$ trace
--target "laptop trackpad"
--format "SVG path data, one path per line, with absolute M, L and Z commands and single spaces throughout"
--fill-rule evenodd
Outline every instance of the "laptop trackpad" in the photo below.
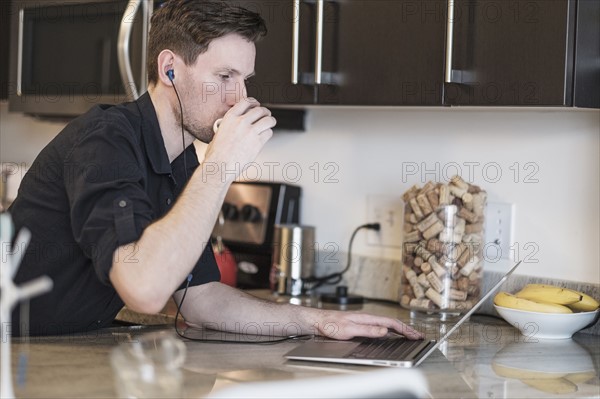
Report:
M 329 357 L 342 358 L 356 348 L 361 343 L 353 341 L 342 341 L 330 340 L 321 338 L 314 341 L 304 343 L 288 353 L 286 356 L 291 356 L 300 355 L 303 357 Z

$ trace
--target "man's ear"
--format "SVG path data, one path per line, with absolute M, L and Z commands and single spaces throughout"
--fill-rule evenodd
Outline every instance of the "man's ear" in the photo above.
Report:
M 176 65 L 179 65 L 178 58 L 171 50 L 166 49 L 161 51 L 158 57 L 157 68 L 158 66 L 158 77 L 159 81 L 168 86 L 172 86 L 173 84 L 170 75 L 173 79 L 177 75 L 176 71 L 177 69 Z M 172 73 L 168 73 L 168 71 L 173 71 Z

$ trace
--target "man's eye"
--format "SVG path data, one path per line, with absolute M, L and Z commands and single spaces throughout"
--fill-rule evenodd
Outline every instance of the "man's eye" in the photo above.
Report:
M 218 76 L 223 80 L 227 80 L 231 78 L 231 75 L 226 74 L 222 74 Z

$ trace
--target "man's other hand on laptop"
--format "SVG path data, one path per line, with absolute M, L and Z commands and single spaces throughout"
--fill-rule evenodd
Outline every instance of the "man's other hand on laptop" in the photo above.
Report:
M 390 332 L 398 333 L 409 339 L 424 339 L 424 334 L 403 323 L 396 319 L 367 314 L 342 311 L 321 311 L 319 320 L 316 320 L 313 324 L 316 330 L 316 334 L 330 338 L 340 340 L 347 340 L 356 337 L 361 337 L 378 338 L 386 336 Z

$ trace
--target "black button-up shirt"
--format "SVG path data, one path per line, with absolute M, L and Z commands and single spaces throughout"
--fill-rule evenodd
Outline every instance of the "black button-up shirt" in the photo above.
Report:
M 22 181 L 18 195 L 9 210 L 14 220 L 16 229 L 26 227 L 32 232 L 32 238 L 15 279 L 16 283 L 22 283 L 45 274 L 53 280 L 54 286 L 51 292 L 31 300 L 29 333 L 33 335 L 63 334 L 94 329 L 110 325 L 124 304 L 110 283 L 109 274 L 115 256 L 126 256 L 115 250 L 121 246 L 137 241 L 146 227 L 155 220 L 166 214 L 199 163 L 194 146 L 186 148 L 185 164 L 183 153 L 170 164 L 151 97 L 146 93 L 138 101 L 114 106 L 104 105 L 95 107 L 66 126 L 41 152 Z M 207 246 L 192 273 L 191 286 L 219 280 L 220 274 L 210 245 Z M 12 333 L 19 333 L 19 310 L 13 312 Z M 134 252 L 125 262 L 137 262 Z M 166 274 L 170 265 L 165 265 Z

